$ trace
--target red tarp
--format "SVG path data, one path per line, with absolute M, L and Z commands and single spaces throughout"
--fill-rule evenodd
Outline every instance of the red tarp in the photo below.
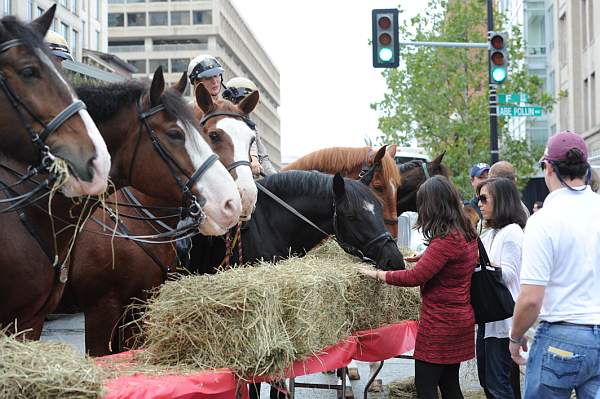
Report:
M 295 362 L 285 375 L 295 377 L 330 370 L 347 366 L 353 359 L 363 361 L 377 361 L 389 359 L 414 349 L 418 322 L 406 321 L 372 330 L 361 331 L 335 345 L 329 347 L 320 353 L 304 360 Z M 118 377 L 107 381 L 106 386 L 107 393 L 104 399 L 197 399 L 235 399 L 236 386 L 238 382 L 231 371 L 225 369 L 182 376 L 172 375 L 154 376 L 138 375 Z M 132 359 L 132 351 L 97 359 L 101 366 L 105 360 L 114 360 L 121 363 Z M 243 398 L 247 398 L 247 384 L 240 384 Z M 255 381 L 265 381 L 269 378 L 259 377 Z

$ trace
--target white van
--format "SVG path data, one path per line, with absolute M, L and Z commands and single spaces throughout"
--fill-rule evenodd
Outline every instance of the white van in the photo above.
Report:
M 396 164 L 400 165 L 400 164 L 408 162 L 412 160 L 421 160 L 425 162 L 429 162 L 430 160 L 429 156 L 426 154 L 422 148 L 414 147 L 398 147 L 396 153 L 395 158 Z

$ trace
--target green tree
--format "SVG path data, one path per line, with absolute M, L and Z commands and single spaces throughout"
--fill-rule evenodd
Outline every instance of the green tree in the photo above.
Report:
M 478 162 L 489 162 L 488 69 L 488 52 L 483 49 L 402 46 L 400 54 L 403 65 L 397 69 L 387 69 L 383 73 L 389 89 L 381 101 L 370 106 L 384 115 L 379 120 L 380 142 L 404 144 L 414 138 L 434 156 L 446 150 L 444 162 L 452 171 L 452 179 L 466 198 L 472 195 L 468 172 L 471 165 Z M 487 42 L 485 0 L 450 1 L 430 0 L 425 12 L 403 23 L 400 28 L 400 36 L 404 41 Z M 543 81 L 538 77 L 530 75 L 523 64 L 523 44 L 520 28 L 514 27 L 509 36 L 509 78 L 498 90 L 502 93 L 516 92 L 528 94 L 530 103 L 541 105 L 549 109 L 554 101 L 552 97 L 542 91 Z M 499 118 L 499 142 L 500 158 L 514 164 L 520 177 L 530 176 L 533 171 L 535 162 L 541 154 L 541 150 L 530 146 L 525 138 L 509 137 L 506 122 Z M 495 21 L 496 30 L 501 31 L 506 24 L 500 14 Z

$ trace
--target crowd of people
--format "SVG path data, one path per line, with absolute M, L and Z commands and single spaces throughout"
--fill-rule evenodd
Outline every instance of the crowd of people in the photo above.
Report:
M 574 390 L 578 398 L 600 398 L 600 294 L 600 214 L 600 197 L 590 187 L 592 171 L 588 161 L 588 149 L 582 137 L 572 132 L 562 132 L 550 137 L 540 164 L 550 193 L 545 200 L 534 204 L 532 216 L 522 202 L 516 184 L 516 171 L 510 163 L 502 161 L 492 165 L 478 163 L 471 168 L 470 175 L 475 197 L 461 202 L 457 189 L 445 177 L 435 176 L 426 181 L 417 192 L 418 225 L 429 245 L 423 254 L 412 259 L 417 264 L 410 270 L 384 272 L 365 268 L 360 271 L 367 276 L 397 286 L 421 286 L 422 303 L 415 352 L 415 382 L 418 398 L 437 398 L 439 388 L 443 398 L 462 398 L 459 380 L 460 363 L 476 356 L 479 380 L 487 398 L 521 398 L 520 366 L 526 364 L 523 397 L 528 398 L 570 398 Z M 513 318 L 477 325 L 477 338 L 473 337 L 475 320 L 469 293 L 472 274 L 478 262 L 477 239 L 479 235 L 492 265 L 501 268 L 503 282 L 516 302 Z M 533 343 L 529 349 L 526 332 L 538 322 Z M 472 208 L 481 221 L 469 219 L 467 208 Z

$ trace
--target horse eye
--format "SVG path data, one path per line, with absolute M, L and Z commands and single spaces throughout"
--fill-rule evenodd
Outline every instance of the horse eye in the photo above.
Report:
M 38 78 L 40 77 L 39 71 L 36 68 L 32 67 L 25 67 L 19 71 L 19 75 L 24 78 L 26 79 L 30 79 L 35 77 Z
M 219 132 L 214 131 L 210 131 L 208 135 L 210 139 L 214 142 L 216 142 L 220 141 L 220 137 L 218 133 Z
M 185 141 L 185 136 L 182 131 L 176 130 L 168 130 L 166 134 L 168 137 L 174 140 L 183 141 Z

